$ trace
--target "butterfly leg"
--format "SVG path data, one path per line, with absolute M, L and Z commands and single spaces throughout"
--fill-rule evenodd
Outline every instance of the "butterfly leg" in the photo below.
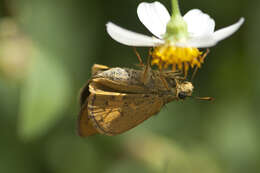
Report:
M 160 74 L 159 72 L 160 78 L 160 79 L 167 90 L 171 90 L 170 89 L 164 76 L 161 69 L 160 70 Z
M 200 63 L 203 63 L 204 61 L 204 60 L 209 53 L 210 51 L 208 48 L 205 53 L 200 57 L 199 58 Z M 196 66 L 191 78 L 191 80 L 192 82 L 195 76 L 198 71 L 199 67 L 197 66 Z
M 139 66 L 144 66 L 142 59 L 140 55 L 136 49 L 135 47 L 133 48 L 136 55 L 139 61 Z

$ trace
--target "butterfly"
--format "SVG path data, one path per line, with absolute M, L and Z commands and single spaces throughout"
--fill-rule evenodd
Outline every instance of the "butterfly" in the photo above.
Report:
M 178 72 L 153 70 L 147 66 L 143 69 L 139 70 L 128 68 L 119 68 L 121 67 L 112 68 L 102 65 L 95 64 L 92 68 L 92 76 L 88 82 L 82 87 L 80 94 L 80 110 L 78 122 L 78 134 L 83 137 L 90 136 L 96 134 L 102 134 L 112 136 L 120 134 L 133 128 L 152 116 L 158 113 L 165 104 L 175 100 L 183 100 L 187 97 L 191 96 L 193 91 L 193 86 L 191 82 L 189 82 L 182 78 Z

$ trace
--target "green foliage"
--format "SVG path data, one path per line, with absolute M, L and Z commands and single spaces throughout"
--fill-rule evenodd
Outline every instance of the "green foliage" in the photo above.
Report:
M 29 68 L 28 76 L 26 78 L 21 89 L 20 110 L 18 125 L 18 133 L 23 139 L 30 140 L 46 133 L 49 128 L 54 126 L 56 123 L 62 116 L 65 112 L 71 90 L 70 85 L 69 75 L 64 68 L 61 63 L 55 62 L 55 58 L 42 54 L 42 52 L 35 50 L 35 54 L 33 54 L 33 58 Z

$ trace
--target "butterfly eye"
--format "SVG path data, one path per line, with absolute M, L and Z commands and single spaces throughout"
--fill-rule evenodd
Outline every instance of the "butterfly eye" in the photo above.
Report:
M 178 98 L 182 100 L 186 98 L 187 96 L 188 95 L 184 92 L 179 92 L 178 94 Z

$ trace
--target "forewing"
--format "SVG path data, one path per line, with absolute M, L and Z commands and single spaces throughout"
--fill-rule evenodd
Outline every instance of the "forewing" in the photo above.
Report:
M 145 93 L 150 92 L 144 85 L 140 84 L 141 85 L 129 84 L 122 81 L 117 81 L 106 78 L 96 78 L 91 80 L 94 82 L 99 84 L 103 86 L 104 88 L 105 86 L 108 91 L 122 92 L 133 93 Z
M 144 71 L 125 68 L 120 68 L 116 67 L 118 68 L 112 68 L 108 70 L 102 72 L 94 76 L 93 75 L 92 81 L 98 83 L 111 89 L 117 92 L 137 93 L 146 93 L 150 91 L 148 89 L 141 80 L 143 76 L 143 72 Z
M 88 113 L 93 125 L 99 132 L 110 136 L 120 134 L 136 126 L 153 115 L 159 112 L 163 104 L 162 99 L 158 96 L 151 94 L 124 94 L 113 92 L 104 92 L 97 94 L 90 94 L 88 101 Z

